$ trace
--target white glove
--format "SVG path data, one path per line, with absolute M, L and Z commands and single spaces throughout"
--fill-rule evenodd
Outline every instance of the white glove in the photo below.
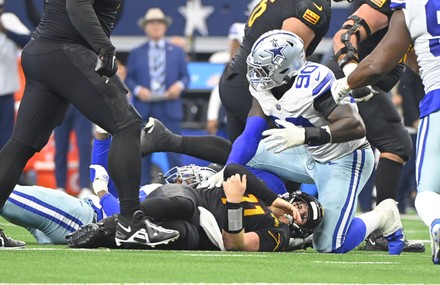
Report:
M 274 149 L 274 153 L 278 153 L 283 151 L 289 148 L 304 144 L 305 144 L 305 129 L 301 127 L 298 127 L 291 123 L 284 120 L 278 120 L 280 119 L 274 121 L 279 125 L 285 128 L 276 128 L 267 130 L 262 133 L 262 136 L 268 136 L 261 141 L 266 144 L 266 149 L 269 150 Z
M 224 180 L 223 176 L 224 174 L 224 168 L 217 173 L 213 175 L 207 180 L 201 183 L 197 188 L 206 188 L 211 189 L 215 187 L 221 187 Z
M 103 191 L 108 191 L 108 188 L 109 176 L 106 170 L 103 166 L 95 164 L 94 165 L 90 165 L 90 168 L 95 170 L 95 175 L 94 180 L 92 184 L 94 192 L 98 195 L 98 192 Z
M 331 90 L 332 95 L 336 103 L 339 104 L 341 100 L 345 98 L 351 91 L 351 90 L 348 85 L 346 76 L 345 77 L 335 81 L 332 85 Z

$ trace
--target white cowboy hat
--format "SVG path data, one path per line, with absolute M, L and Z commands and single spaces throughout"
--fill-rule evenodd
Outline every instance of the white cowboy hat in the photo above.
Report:
M 139 27 L 143 29 L 146 24 L 151 21 L 160 21 L 164 22 L 167 26 L 171 26 L 172 21 L 171 17 L 167 16 L 166 17 L 160 8 L 150 8 L 146 13 L 144 17 L 139 19 L 138 22 Z

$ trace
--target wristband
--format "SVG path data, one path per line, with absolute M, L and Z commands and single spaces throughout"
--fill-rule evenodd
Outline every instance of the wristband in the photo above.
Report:
M 243 229 L 243 208 L 241 203 L 234 203 L 226 202 L 227 219 L 223 228 L 226 232 L 232 234 L 236 234 L 242 231 Z
M 330 130 L 328 126 L 323 126 L 321 127 L 306 127 L 305 130 L 305 143 L 312 146 L 320 145 L 328 143 L 331 143 L 332 139 Z

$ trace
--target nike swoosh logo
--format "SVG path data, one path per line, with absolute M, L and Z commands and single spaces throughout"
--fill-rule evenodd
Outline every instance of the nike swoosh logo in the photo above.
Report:
M 315 3 L 313 3 L 316 8 L 320 11 L 322 11 L 323 7 L 318 5 Z
M 320 73 L 318 73 L 318 75 L 315 79 L 317 82 L 320 78 Z
M 373 240 L 370 238 L 369 240 L 372 245 L 374 246 L 376 244 L 375 240 Z
M 132 232 L 131 231 L 131 226 L 125 227 L 119 223 L 118 223 L 121 228 L 128 233 Z

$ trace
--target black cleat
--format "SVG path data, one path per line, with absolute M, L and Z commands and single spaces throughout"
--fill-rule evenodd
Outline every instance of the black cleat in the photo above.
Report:
M 22 241 L 15 240 L 5 235 L 3 229 L 0 229 L 0 249 L 17 249 L 24 248 L 26 245 L 26 243 Z
M 163 147 L 172 143 L 176 135 L 174 134 L 164 126 L 162 122 L 154 118 L 150 117 L 148 122 L 144 127 L 141 133 L 141 142 L 140 142 L 142 157 L 144 157 L 154 152 L 168 151 Z
M 179 238 L 179 231 L 166 229 L 151 222 L 147 219 L 142 211 L 138 210 L 133 215 L 133 220 L 129 221 L 125 220 L 120 214 L 116 228 L 115 240 L 117 246 L 121 246 L 123 244 L 138 244 L 153 247 L 174 241 Z
M 77 248 L 99 248 L 98 240 L 100 235 L 100 229 L 98 225 L 94 223 L 88 224 L 83 226 L 76 231 L 71 234 L 67 236 L 68 242 L 68 247 Z
M 365 247 L 364 249 L 368 251 L 388 251 L 388 242 L 386 238 L 378 231 L 376 231 L 366 238 L 365 243 Z M 406 238 L 404 242 L 404 247 L 403 251 L 406 252 L 425 252 L 425 246 L 423 242 L 413 241 L 408 241 Z
M 97 223 L 88 224 L 83 226 L 76 231 L 70 234 L 66 237 L 68 240 L 67 247 L 78 248 L 97 248 L 101 247 L 112 248 L 117 248 L 115 241 L 115 236 L 117 221 L 117 215 L 113 215 L 102 220 Z

